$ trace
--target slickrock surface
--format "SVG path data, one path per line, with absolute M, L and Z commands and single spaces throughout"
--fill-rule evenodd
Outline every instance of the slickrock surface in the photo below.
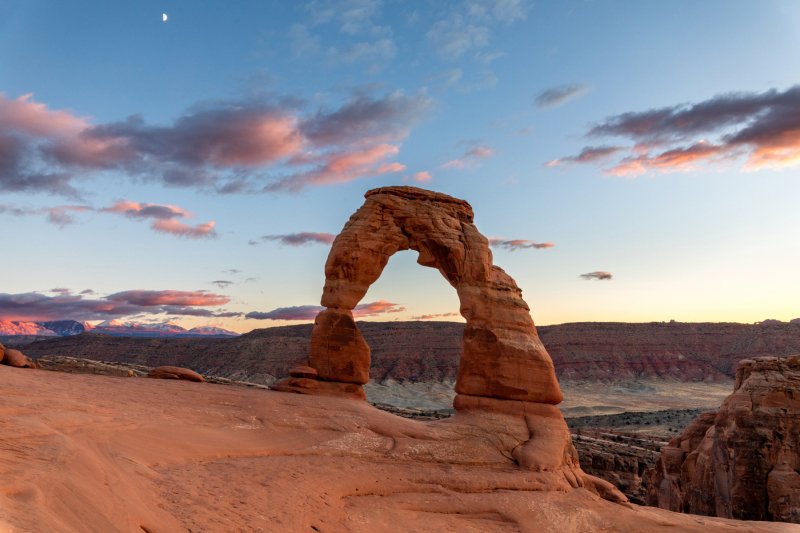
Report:
M 364 204 L 351 217 L 333 243 L 325 265 L 325 283 L 320 304 L 327 308 L 317 315 L 311 337 L 308 365 L 316 369 L 320 380 L 360 385 L 369 382 L 370 366 L 370 349 L 353 318 L 352 311 L 380 275 L 392 255 L 401 250 L 417 250 L 419 264 L 437 269 L 455 289 L 459 298 L 461 315 L 466 319 L 456 381 L 456 407 L 495 405 L 485 398 L 556 405 L 563 399 L 556 377 L 552 361 L 538 337 L 529 310 L 514 280 L 494 264 L 487 240 L 476 228 L 472 208 L 467 202 L 439 193 L 412 187 L 385 187 L 366 192 Z M 291 390 L 297 379 L 289 377 L 278 385 L 280 390 Z M 297 385 L 297 392 L 306 392 L 310 389 Z
M 800 355 L 787 358 L 760 358 L 742 361 L 737 369 L 735 390 L 723 403 L 718 412 L 701 415 L 678 437 L 663 449 L 656 468 L 652 473 L 649 501 L 663 508 L 699 514 L 747 519 L 772 520 L 800 523 Z
M 726 383 L 733 380 L 737 362 L 742 359 L 764 356 L 785 356 L 800 352 L 800 324 L 664 323 L 574 323 L 554 326 L 536 326 L 539 336 L 553 360 L 559 380 L 616 382 L 634 379 L 663 379 L 688 382 L 697 381 Z M 307 362 L 312 324 L 261 329 L 232 339 L 141 339 L 89 334 L 51 339 L 31 344 L 22 349 L 31 357 L 60 355 L 132 363 L 150 366 L 170 365 L 194 368 L 202 373 L 268 384 L 279 376 L 285 376 L 293 366 Z M 399 381 L 432 382 L 455 381 L 464 323 L 446 322 L 358 322 L 358 327 L 371 349 L 370 378 L 379 381 L 393 379 Z
M 357 401 L 170 380 L 151 380 L 38 371 L 26 372 L 0 366 L 0 531 L 95 532 L 143 532 L 230 531 L 409 532 L 413 531 L 565 533 L 574 532 L 798 532 L 797 526 L 689 516 L 658 509 L 606 502 L 587 490 L 563 484 L 561 490 L 541 491 L 544 478 L 559 477 L 552 472 L 532 472 L 516 468 L 507 448 L 527 430 L 500 414 L 459 413 L 447 420 L 428 422 L 401 419 Z

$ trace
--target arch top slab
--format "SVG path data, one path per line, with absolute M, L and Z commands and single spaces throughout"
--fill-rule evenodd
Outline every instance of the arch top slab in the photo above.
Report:
M 439 193 L 413 187 L 396 186 L 370 190 L 365 195 L 365 202 L 350 218 L 334 241 L 325 266 L 326 279 L 321 302 L 326 309 L 317 317 L 312 335 L 309 365 L 317 370 L 319 380 L 352 384 L 366 383 L 369 369 L 369 348 L 358 330 L 351 312 L 378 278 L 392 255 L 399 251 L 411 249 L 419 252 L 418 263 L 438 270 L 456 290 L 460 301 L 460 312 L 466 320 L 456 391 L 459 395 L 551 404 L 561 403 L 562 397 L 551 359 L 539 339 L 527 305 L 513 279 L 494 263 L 488 240 L 475 227 L 472 207 L 465 201 Z

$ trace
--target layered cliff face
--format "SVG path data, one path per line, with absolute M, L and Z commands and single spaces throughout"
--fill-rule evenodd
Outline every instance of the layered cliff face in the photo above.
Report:
M 537 327 L 540 339 L 552 357 L 559 380 L 616 381 L 643 378 L 658 378 L 682 381 L 730 381 L 734 376 L 737 362 L 743 358 L 800 353 L 800 324 L 664 323 L 574 323 Z M 149 366 L 174 365 L 198 369 L 204 373 L 269 384 L 275 376 L 286 375 L 291 367 L 307 359 L 312 324 L 261 329 L 232 339 L 141 339 L 92 335 L 59 338 L 29 344 L 24 350 L 31 356 L 58 355 L 141 364 Z M 455 380 L 464 327 L 463 323 L 441 322 L 358 322 L 358 326 L 371 349 L 370 379 L 385 380 L 439 382 Z
M 735 390 L 724 402 L 718 412 L 701 415 L 679 436 L 663 449 L 656 467 L 652 472 L 648 503 L 667 509 L 698 514 L 750 520 L 771 520 L 800 523 L 800 355 L 786 358 L 767 357 L 741 361 L 737 369 Z

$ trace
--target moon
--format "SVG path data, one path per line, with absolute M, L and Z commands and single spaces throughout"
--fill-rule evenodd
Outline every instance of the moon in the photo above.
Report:
M 163 22 L 167 22 L 168 20 L 168 15 L 166 13 L 162 13 L 162 20 Z

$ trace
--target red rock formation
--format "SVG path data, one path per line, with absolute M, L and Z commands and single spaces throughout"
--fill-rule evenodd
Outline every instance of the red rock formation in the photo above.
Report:
M 735 390 L 724 402 L 718 412 L 701 415 L 679 436 L 663 449 L 656 468 L 650 473 L 651 480 L 648 498 L 650 504 L 671 510 L 722 517 L 752 520 L 771 520 L 800 523 L 800 355 L 787 358 L 767 357 L 741 361 L 737 370 Z
M 309 365 L 318 371 L 320 381 L 363 384 L 369 380 L 369 349 L 352 317 L 352 311 L 380 275 L 391 256 L 398 251 L 412 249 L 419 253 L 418 264 L 438 269 L 459 295 L 462 314 L 466 320 L 456 386 L 459 395 L 477 397 L 474 401 L 464 397 L 458 405 L 484 405 L 478 398 L 491 398 L 558 405 L 562 398 L 551 359 L 538 337 L 526 303 L 514 281 L 501 269 L 493 265 L 487 239 L 479 233 L 473 222 L 473 211 L 467 202 L 441 194 L 410 187 L 387 187 L 366 192 L 366 202 L 350 219 L 334 242 L 325 267 L 326 279 L 321 304 L 326 307 L 317 317 L 311 339 Z M 291 388 L 294 383 L 290 377 L 277 385 L 282 391 Z
M 0 343 L 0 363 L 9 366 L 23 368 L 37 368 L 36 363 L 27 358 L 21 351 L 14 349 L 6 348 Z
M 201 382 L 205 381 L 204 377 L 198 373 L 186 368 L 171 366 L 162 366 L 153 369 L 148 373 L 147 377 L 159 379 L 173 379 L 186 380 L 196 382 Z
M 388 187 L 369 191 L 364 204 L 350 219 L 334 242 L 326 263 L 322 305 L 327 308 L 317 316 L 311 338 L 308 366 L 318 371 L 315 380 L 312 372 L 297 368 L 285 379 L 272 386 L 280 391 L 364 398 L 362 385 L 369 380 L 370 350 L 353 318 L 352 311 L 379 276 L 392 255 L 401 250 L 417 250 L 419 264 L 438 269 L 459 295 L 461 313 L 467 321 L 464 329 L 454 405 L 461 419 L 473 417 L 485 424 L 513 425 L 519 429 L 518 436 L 506 444 L 515 463 L 521 467 L 547 477 L 549 491 L 584 487 L 611 501 L 622 502 L 627 499 L 610 483 L 587 475 L 582 471 L 565 420 L 556 405 L 563 399 L 552 362 L 538 337 L 526 303 L 514 281 L 501 269 L 493 265 L 487 239 L 474 227 L 472 209 L 466 202 L 441 194 L 409 187 Z

